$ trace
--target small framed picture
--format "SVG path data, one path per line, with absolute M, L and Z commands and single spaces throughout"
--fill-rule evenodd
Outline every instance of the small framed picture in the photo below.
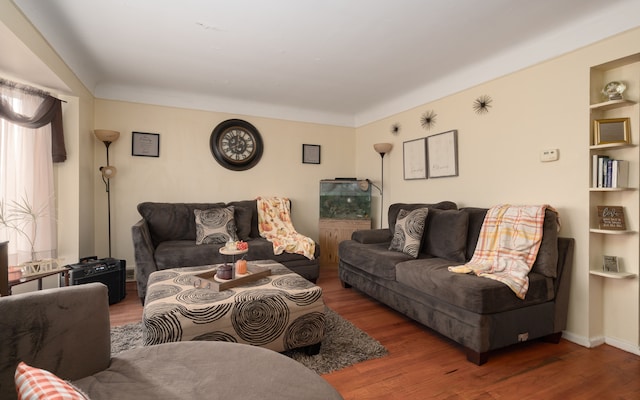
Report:
M 630 118 L 615 118 L 613 119 L 600 119 L 594 121 L 594 145 L 613 144 L 627 144 L 631 143 L 630 132 Z
M 403 142 L 403 158 L 404 180 L 423 179 L 427 178 L 426 141 L 427 139 L 423 138 Z
M 159 134 L 151 133 L 133 132 L 132 139 L 132 156 L 159 157 Z
M 619 257 L 615 256 L 604 255 L 603 258 L 603 270 L 609 272 L 619 272 L 619 267 L 618 258 Z
M 427 148 L 428 174 L 429 178 L 448 177 L 458 176 L 458 158 L 457 135 L 457 129 L 427 137 Z
M 302 162 L 309 164 L 320 164 L 321 145 L 303 144 L 302 147 Z

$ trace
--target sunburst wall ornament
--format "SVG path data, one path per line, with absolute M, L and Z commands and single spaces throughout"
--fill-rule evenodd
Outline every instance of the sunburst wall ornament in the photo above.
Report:
M 433 110 L 429 110 L 422 114 L 420 121 L 423 128 L 428 130 L 432 128 L 435 124 L 437 115 Z
M 397 135 L 399 134 L 401 129 L 401 125 L 399 123 L 395 123 L 391 126 L 390 130 L 393 135 Z
M 476 113 L 482 115 L 480 114 L 485 114 L 489 112 L 489 108 L 491 108 L 492 99 L 490 96 L 486 95 L 482 95 L 475 100 L 473 104 L 473 108 Z

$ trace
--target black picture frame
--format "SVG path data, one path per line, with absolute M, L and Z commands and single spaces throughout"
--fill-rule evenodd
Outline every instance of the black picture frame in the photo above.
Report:
M 132 132 L 132 156 L 155 157 L 159 157 L 160 139 L 160 135 L 155 133 Z
M 302 163 L 309 164 L 321 164 L 321 145 L 306 144 L 302 144 Z

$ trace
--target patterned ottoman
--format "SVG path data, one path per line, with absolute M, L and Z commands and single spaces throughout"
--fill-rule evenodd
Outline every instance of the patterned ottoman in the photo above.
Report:
M 277 262 L 268 261 L 250 261 L 248 264 L 271 268 L 271 275 L 249 283 L 219 292 L 206 287 L 197 275 L 215 270 L 220 264 L 196 267 L 187 267 L 153 272 L 150 276 L 143 314 L 143 337 L 145 346 L 169 342 L 196 340 L 223 341 L 255 345 L 279 352 L 304 347 L 308 354 L 318 354 L 325 331 L 325 306 L 322 299 L 322 289 Z

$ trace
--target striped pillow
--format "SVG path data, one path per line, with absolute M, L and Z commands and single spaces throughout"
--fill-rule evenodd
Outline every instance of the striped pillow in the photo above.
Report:
M 59 378 L 55 375 L 48 371 L 30 366 L 21 361 L 18 365 L 14 376 L 18 398 L 18 400 L 40 400 L 45 399 L 68 400 L 88 400 L 88 398 L 76 389 L 69 383 Z

